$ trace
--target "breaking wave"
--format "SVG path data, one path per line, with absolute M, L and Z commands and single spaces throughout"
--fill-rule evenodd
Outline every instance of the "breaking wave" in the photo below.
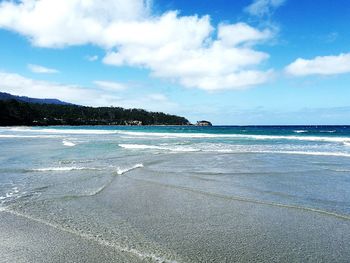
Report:
M 118 131 L 108 130 L 100 130 L 80 129 L 41 129 L 21 128 L 11 128 L 10 131 L 23 132 L 45 133 L 64 134 L 89 134 L 93 135 L 108 134 L 116 134 L 117 132 Z
M 168 133 L 146 132 L 128 132 L 120 131 L 117 133 L 129 136 L 139 137 L 143 137 L 147 138 L 152 137 L 168 139 L 169 138 L 224 138 L 241 139 L 264 140 L 289 140 L 304 141 L 327 142 L 343 143 L 346 142 L 350 143 L 350 137 L 341 137 L 319 136 L 307 136 L 285 135 L 259 135 L 237 134 L 221 134 L 199 133 Z
M 197 144 L 195 147 L 183 146 L 180 147 L 175 145 L 164 146 L 160 146 L 139 144 L 119 144 L 119 146 L 126 149 L 135 150 L 160 150 L 174 152 L 206 152 L 227 153 L 238 154 L 243 153 L 241 154 L 250 153 L 259 153 L 282 154 L 307 155 L 324 156 L 350 157 L 350 153 L 342 152 L 313 151 L 279 150 L 261 150 L 256 148 L 238 147 L 234 147 L 230 148 L 229 146 L 224 146 L 220 144 L 214 144 L 210 145 L 206 144 Z
M 120 147 L 127 149 L 135 149 L 144 150 L 148 149 L 159 150 L 164 150 L 174 152 L 195 152 L 200 151 L 200 149 L 192 148 L 194 147 L 178 146 L 169 146 L 171 147 L 150 145 L 140 144 L 119 144 Z
M 69 166 L 71 167 L 52 167 L 42 168 L 32 169 L 28 171 L 35 172 L 51 172 L 49 171 L 56 172 L 64 172 L 68 171 L 85 170 L 99 170 L 97 171 L 109 170 L 115 168 L 115 167 L 111 166 L 105 167 L 105 168 L 85 167 Z M 135 169 L 144 167 L 145 166 L 141 163 L 139 163 L 129 167 L 119 167 L 121 166 L 116 167 L 116 169 L 117 174 L 120 175 Z
M 62 136 L 50 135 L 5 135 L 1 134 L 0 137 L 1 138 L 57 138 Z
M 324 130 L 320 131 L 320 133 L 334 133 L 337 131 L 335 130 Z
M 133 166 L 125 168 L 117 167 L 117 173 L 118 175 L 122 175 L 125 174 L 125 173 L 138 168 L 142 168 L 145 166 L 141 163 L 137 164 L 136 164 Z
M 45 168 L 41 168 L 29 170 L 32 171 L 40 172 L 57 171 L 66 171 L 83 170 L 100 170 L 97 168 L 81 167 L 49 167 Z
M 58 136 L 64 134 L 87 135 L 106 135 L 117 134 L 133 138 L 137 137 L 140 138 L 151 138 L 149 137 L 166 139 L 177 138 L 210 138 L 244 139 L 251 140 L 283 140 L 306 141 L 322 142 L 341 143 L 345 142 L 350 143 L 350 137 L 321 136 L 295 135 L 264 135 L 242 134 L 228 134 L 206 133 L 180 133 L 158 132 L 143 132 L 133 131 L 111 130 L 74 129 L 44 129 L 22 128 L 9 128 L 7 131 L 39 133 L 55 134 Z M 22 138 L 49 138 L 53 135 L 19 135 L 15 134 L 13 135 L 0 135 L 0 138 Z M 301 134 L 310 132 L 307 130 L 294 130 L 294 133 Z M 337 131 L 330 130 L 332 131 L 321 131 L 325 133 L 333 133 Z M 41 137 L 43 136 L 51 136 L 49 137 Z
M 64 146 L 71 147 L 76 146 L 74 145 L 77 145 L 72 142 L 65 140 L 63 140 L 62 143 Z
M 306 133 L 309 131 L 305 130 L 295 130 L 292 132 L 299 133 Z

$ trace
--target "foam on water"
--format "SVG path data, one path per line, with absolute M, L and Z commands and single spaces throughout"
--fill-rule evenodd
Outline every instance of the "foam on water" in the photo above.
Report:
M 334 133 L 337 131 L 335 130 L 324 130 L 320 131 L 320 133 Z
M 150 145 L 140 144 L 119 144 L 119 146 L 126 149 L 135 150 L 159 150 L 175 152 L 206 152 L 229 153 L 260 153 L 283 154 L 306 155 L 323 156 L 331 156 L 346 157 L 350 157 L 350 153 L 342 152 L 315 151 L 279 150 L 269 150 L 261 149 L 254 147 L 247 147 L 242 145 L 237 147 L 239 145 L 226 146 L 219 144 L 211 143 L 213 144 L 197 144 L 191 147 L 187 146 L 182 146 L 180 147 L 175 145 L 163 146 Z
M 120 131 L 117 133 L 130 136 L 141 137 L 146 137 L 144 138 L 153 137 L 166 139 L 173 138 L 226 138 L 241 139 L 264 140 L 289 140 L 304 141 L 327 142 L 343 143 L 346 142 L 350 143 L 350 137 L 341 137 L 319 136 L 304 136 L 282 135 L 259 135 L 237 134 L 221 134 L 199 133 L 169 133 L 147 132 L 128 132 Z
M 0 196 L 0 200 L 4 200 L 4 199 L 12 197 L 18 193 L 19 192 L 18 187 L 14 187 L 3 196 Z
M 2 196 L 0 196 L 0 204 L 3 204 L 11 200 L 17 199 L 21 197 L 22 195 L 26 193 L 26 192 L 21 193 L 20 189 L 19 189 L 16 185 L 9 190 Z
M 87 134 L 94 135 L 98 135 L 116 134 L 117 132 L 118 131 L 108 130 L 104 130 L 76 129 L 41 129 L 21 128 L 11 128 L 10 131 L 23 132 L 45 133 L 64 134 L 83 134 L 81 135 Z
M 50 135 L 11 135 L 5 134 L 7 135 L 2 134 L 1 133 L 0 138 L 58 138 L 62 136 Z
M 144 167 L 145 166 L 141 163 L 137 164 L 136 164 L 133 166 L 124 168 L 118 167 L 117 168 L 117 173 L 118 175 L 122 175 L 125 174 L 125 173 L 135 169 Z
M 63 140 L 62 143 L 64 146 L 71 147 L 76 146 L 74 145 L 77 145 L 72 142 L 65 140 Z
M 98 168 L 82 167 L 46 167 L 48 168 L 44 168 L 32 169 L 31 171 L 43 172 L 54 171 L 66 171 L 83 170 L 99 170 Z
M 156 146 L 152 145 L 136 144 L 119 144 L 120 147 L 127 149 L 164 149 L 164 147 Z
M 283 140 L 306 141 L 320 142 L 341 143 L 345 142 L 350 143 L 350 137 L 321 136 L 308 136 L 286 135 L 266 135 L 240 134 L 234 133 L 236 134 L 200 133 L 188 133 L 178 132 L 174 133 L 168 132 L 151 132 L 129 131 L 117 130 L 73 129 L 47 129 L 19 128 L 17 127 L 8 129 L 5 131 L 24 132 L 57 134 L 55 135 L 66 134 L 89 135 L 106 135 L 117 134 L 126 136 L 130 138 L 150 138 L 150 137 L 163 139 L 180 138 L 196 139 L 205 138 L 220 138 L 235 139 L 258 140 Z M 46 138 L 41 135 L 21 135 L 16 134 L 12 135 L 0 135 L 0 137 L 7 138 L 32 138 Z M 295 130 L 292 132 L 300 134 L 310 132 L 307 130 Z M 319 131 L 323 133 L 332 133 L 336 132 L 334 129 L 329 131 Z
M 295 133 L 306 133 L 309 131 L 305 130 L 294 130 Z
M 350 172 L 350 169 L 334 169 L 334 171 L 339 172 Z
M 50 167 L 42 168 L 32 169 L 29 171 L 36 172 L 62 172 L 80 170 L 99 170 L 97 171 L 109 170 L 115 168 L 114 166 L 109 166 L 104 168 L 88 167 L 83 167 L 71 166 L 69 167 Z M 119 167 L 121 166 L 116 167 L 117 174 L 120 175 L 135 169 L 144 167 L 144 165 L 142 163 L 138 163 L 134 165 L 129 167 Z
M 68 134 L 85 134 L 100 135 L 113 134 L 117 133 L 115 131 L 99 130 L 92 130 L 74 129 L 44 129 L 38 131 L 48 133 Z
M 196 148 L 185 146 L 178 146 L 174 145 L 170 146 L 158 146 L 154 145 L 136 144 L 119 144 L 120 147 L 127 149 L 144 150 L 149 149 L 158 150 L 162 150 L 174 152 L 196 152 L 201 150 Z

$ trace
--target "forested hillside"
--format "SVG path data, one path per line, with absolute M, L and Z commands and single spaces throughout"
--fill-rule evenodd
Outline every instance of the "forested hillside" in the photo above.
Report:
M 22 102 L 17 100 L 12 99 L 10 100 L 0 100 L 0 126 L 26 125 L 30 126 L 35 125 L 39 126 L 46 125 L 186 125 L 190 123 L 186 118 L 159 112 L 150 112 L 140 109 L 126 109 L 118 107 L 100 107 L 98 108 L 74 105 L 43 104 Z

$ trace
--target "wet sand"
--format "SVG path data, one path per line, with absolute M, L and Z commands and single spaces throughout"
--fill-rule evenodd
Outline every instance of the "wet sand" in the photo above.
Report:
M 157 262 L 157 256 L 160 261 L 175 262 L 347 262 L 350 257 L 350 220 L 327 214 L 297 208 L 272 205 L 234 199 L 176 186 L 162 184 L 142 179 L 146 175 L 140 171 L 135 171 L 126 176 L 118 177 L 102 191 L 95 195 L 27 203 L 20 208 L 12 207 L 23 214 L 0 212 L 0 253 L 4 262 Z
M 11 213 L 2 211 L 0 215 L 0 262 L 14 262 L 18 263 L 39 262 L 47 263 L 54 262 L 121 262 L 142 262 L 140 258 L 132 254 L 126 252 L 122 252 L 109 246 L 101 244 L 95 241 L 87 239 L 66 231 L 63 231 L 47 224 Z

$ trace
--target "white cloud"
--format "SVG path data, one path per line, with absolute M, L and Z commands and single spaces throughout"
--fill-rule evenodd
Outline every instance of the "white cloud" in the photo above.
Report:
M 211 91 L 225 89 L 240 89 L 264 83 L 270 79 L 271 70 L 262 70 L 263 63 L 268 59 L 269 55 L 254 48 L 256 44 L 274 37 L 270 30 L 259 30 L 244 23 L 228 24 L 221 24 L 216 28 L 211 24 L 209 16 L 180 16 L 175 10 L 157 16 L 150 13 L 150 1 L 138 0 L 107 0 L 103 1 L 91 0 L 87 1 L 79 0 L 62 1 L 50 0 L 24 0 L 20 3 L 4 1 L 0 3 L 0 27 L 15 31 L 28 37 L 33 45 L 41 47 L 61 47 L 75 45 L 92 44 L 97 45 L 108 51 L 103 61 L 107 64 L 118 66 L 125 65 L 149 69 L 154 76 L 176 81 L 187 87 L 193 87 Z M 277 5 L 278 0 L 271 0 L 272 5 Z
M 58 73 L 59 71 L 55 69 L 49 68 L 39 65 L 31 64 L 26 65 L 28 66 L 29 70 L 33 72 L 33 73 L 50 74 L 54 73 Z
M 285 70 L 288 74 L 296 76 L 317 75 L 332 75 L 339 74 L 350 73 L 350 53 L 344 53 L 346 54 L 341 54 L 337 56 L 319 56 L 314 58 L 310 60 L 299 58 L 285 68 Z
M 102 96 L 96 90 L 88 89 L 74 85 L 65 85 L 51 82 L 36 80 L 24 77 L 18 74 L 4 72 L 0 72 L 0 76 L 1 90 L 15 95 L 21 95 L 30 97 L 41 98 L 56 98 L 65 101 L 77 104 L 98 105 L 105 105 L 104 103 L 106 102 Z
M 287 1 L 285 0 L 254 0 L 250 6 L 246 7 L 245 11 L 249 13 L 250 15 L 257 16 L 271 15 L 274 10 L 282 5 Z
M 270 78 L 270 71 L 259 71 L 253 68 L 257 67 L 268 58 L 268 54 L 254 50 L 251 46 L 258 41 L 264 41 L 271 37 L 272 33 L 268 30 L 260 31 L 244 23 L 229 25 L 220 25 L 217 30 L 217 38 L 212 38 L 213 30 L 208 17 L 178 17 L 177 12 L 170 12 L 152 21 L 136 23 L 126 30 L 124 37 L 122 30 L 116 30 L 114 35 L 121 31 L 118 50 L 107 54 L 103 61 L 107 64 L 120 66 L 125 65 L 150 68 L 154 76 L 176 80 L 186 87 L 193 87 L 208 90 L 236 89 L 264 83 Z M 249 75 L 250 80 L 245 79 Z M 203 81 L 206 78 L 208 82 Z
M 94 0 L 66 0 L 62 1 L 52 0 L 24 0 L 20 1 L 0 1 L 0 27 L 10 29 L 29 37 L 31 41 L 35 46 L 46 47 L 60 47 L 68 45 L 79 45 L 89 43 L 93 43 L 106 44 L 103 38 L 99 41 L 102 32 L 113 23 L 124 21 L 132 21 L 140 19 L 149 15 L 150 1 L 138 0 L 106 0 L 102 1 Z
M 104 81 L 98 80 L 99 81 L 94 81 L 94 84 L 98 86 L 100 88 L 104 90 L 111 91 L 117 91 L 124 90 L 128 87 L 126 85 L 121 83 L 108 81 Z
M 85 57 L 86 59 L 87 60 L 91 62 L 96 61 L 97 61 L 99 57 L 96 55 L 89 55 Z
M 266 40 L 272 37 L 273 33 L 268 29 L 263 30 L 265 31 L 260 31 L 244 23 L 235 23 L 237 24 L 229 25 L 220 25 L 219 27 L 218 34 L 218 38 L 222 41 L 227 45 L 238 45 L 242 43 L 249 43 Z
M 97 106 L 116 106 L 128 108 L 142 108 L 155 111 L 167 111 L 172 112 L 177 108 L 177 104 L 174 103 L 163 94 L 152 94 L 136 96 L 117 96 L 114 92 L 99 88 L 94 89 L 75 85 L 70 85 L 32 79 L 14 73 L 0 72 L 1 91 L 12 94 L 37 98 L 55 98 L 64 101 L 80 105 Z

